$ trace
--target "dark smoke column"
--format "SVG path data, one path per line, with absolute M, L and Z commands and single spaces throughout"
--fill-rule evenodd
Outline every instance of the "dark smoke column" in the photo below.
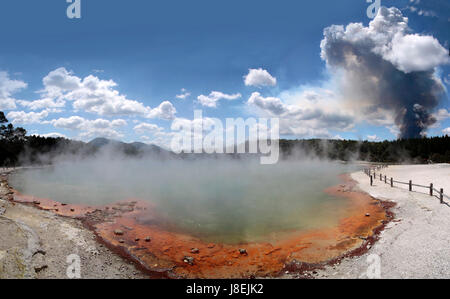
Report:
M 428 127 L 437 121 L 432 114 L 445 95 L 445 88 L 434 70 L 437 66 L 450 63 L 447 50 L 441 46 L 435 38 L 411 33 L 408 27 L 408 19 L 396 8 L 381 7 L 377 16 L 366 28 L 360 23 L 352 23 L 346 26 L 333 25 L 324 29 L 324 38 L 321 43 L 321 54 L 338 85 L 339 91 L 345 99 L 351 101 L 355 107 L 360 107 L 369 122 L 374 111 L 386 111 L 393 116 L 393 120 L 399 129 L 401 138 L 411 138 L 420 137 L 425 134 Z

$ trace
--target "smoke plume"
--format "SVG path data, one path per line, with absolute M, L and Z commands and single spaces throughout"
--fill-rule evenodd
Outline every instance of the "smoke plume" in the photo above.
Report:
M 436 75 L 435 70 L 438 66 L 449 63 L 448 53 L 434 37 L 415 34 L 410 34 L 411 30 L 408 26 L 408 19 L 396 8 L 381 7 L 377 16 L 367 27 L 360 23 L 351 23 L 345 27 L 334 25 L 324 29 L 324 38 L 321 43 L 321 56 L 334 76 L 343 97 L 354 107 L 359 107 L 367 119 L 371 119 L 371 114 L 384 111 L 391 115 L 400 132 L 400 138 L 411 138 L 423 136 L 429 126 L 437 122 L 432 114 L 445 94 L 445 89 L 441 81 Z

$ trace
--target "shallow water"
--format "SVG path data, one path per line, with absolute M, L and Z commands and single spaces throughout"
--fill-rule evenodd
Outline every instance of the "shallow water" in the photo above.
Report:
M 189 233 L 208 241 L 232 243 L 258 241 L 276 237 L 282 232 L 328 227 L 336 225 L 338 220 L 345 215 L 347 200 L 326 194 L 323 190 L 339 183 L 338 174 L 356 170 L 358 166 L 327 162 L 312 162 L 286 161 L 273 165 L 261 165 L 256 161 L 228 160 L 174 161 L 125 160 L 99 160 L 71 163 L 60 163 L 55 166 L 17 172 L 10 177 L 10 184 L 21 193 L 43 198 L 48 198 L 65 203 L 93 205 L 104 205 L 130 198 L 137 198 L 155 203 L 158 213 L 171 222 L 170 228 Z

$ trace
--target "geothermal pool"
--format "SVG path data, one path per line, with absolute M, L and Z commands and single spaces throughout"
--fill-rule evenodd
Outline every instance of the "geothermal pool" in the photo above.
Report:
M 346 216 L 347 199 L 330 195 L 322 191 L 328 187 L 339 184 L 338 174 L 354 171 L 359 168 L 354 165 L 326 162 L 283 161 L 273 165 L 260 165 L 257 160 L 217 160 L 183 161 L 117 160 L 104 160 L 99 159 L 57 164 L 53 166 L 19 171 L 10 176 L 10 185 L 23 194 L 31 195 L 41 198 L 48 198 L 62 203 L 98 206 L 110 204 L 130 198 L 149 201 L 166 221 L 162 224 L 168 229 L 190 234 L 208 242 L 239 243 L 266 240 L 294 231 L 322 228 L 336 226 L 339 220 Z

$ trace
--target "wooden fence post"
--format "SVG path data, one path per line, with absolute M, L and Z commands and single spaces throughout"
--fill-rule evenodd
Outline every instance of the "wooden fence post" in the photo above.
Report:
M 412 180 L 409 180 L 409 191 L 412 191 Z
M 443 201 L 443 197 L 444 191 L 443 193 L 443 188 L 441 188 L 440 191 L 440 202 L 442 205 Z
M 382 174 L 380 172 L 380 181 L 382 181 Z
M 384 183 L 386 184 L 387 183 L 387 179 L 385 174 L 384 179 Z
M 370 184 L 372 187 L 373 183 L 373 177 L 371 174 L 370 179 Z
M 430 196 L 433 196 L 433 183 L 430 183 Z
M 392 188 L 393 186 L 393 178 L 391 176 L 390 182 Z

